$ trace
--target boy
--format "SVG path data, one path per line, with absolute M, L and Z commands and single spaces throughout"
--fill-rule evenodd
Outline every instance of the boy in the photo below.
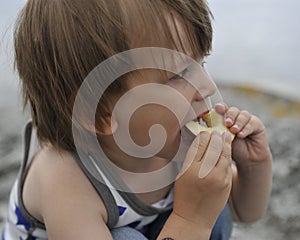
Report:
M 25 153 L 23 165 L 11 195 L 8 221 L 4 230 L 3 239 L 144 239 L 190 239 L 228 239 L 230 234 L 230 223 L 226 223 L 232 214 L 235 220 L 247 222 L 257 220 L 264 214 L 271 187 L 271 157 L 263 124 L 257 117 L 233 107 L 229 108 L 225 105 L 218 105 L 215 110 L 224 116 L 224 123 L 236 137 L 232 144 L 229 134 L 209 133 L 202 132 L 193 141 L 183 159 L 185 164 L 174 183 L 164 184 L 149 191 L 135 191 L 135 185 L 147 185 L 142 179 L 121 174 L 125 171 L 131 173 L 150 173 L 164 168 L 176 157 L 181 145 L 183 126 L 190 117 L 182 102 L 187 102 L 196 117 L 201 118 L 208 110 L 206 100 L 216 92 L 216 88 L 200 65 L 194 72 L 185 66 L 178 74 L 158 69 L 141 69 L 122 75 L 106 89 L 102 85 L 106 78 L 96 83 L 99 89 L 88 86 L 88 93 L 103 92 L 93 120 L 86 116 L 91 106 L 85 100 L 89 94 L 78 97 L 79 90 L 92 70 L 100 63 L 121 52 L 144 47 L 168 48 L 186 54 L 189 58 L 202 61 L 211 49 L 212 31 L 209 10 L 205 0 L 178 1 L 144 0 L 56 0 L 28 0 L 20 15 L 15 34 L 16 66 L 22 82 L 25 104 L 29 102 L 31 107 L 33 126 L 28 125 L 25 132 Z M 136 95 L 137 89 L 155 86 L 153 93 L 166 89 L 163 94 L 155 94 L 159 98 L 166 97 L 167 105 L 174 103 L 178 106 L 180 118 L 163 105 L 150 102 L 137 109 L 130 118 L 130 123 L 124 122 L 123 116 L 127 113 L 126 105 L 119 111 L 113 112 L 126 96 L 132 103 L 141 101 L 143 95 Z M 143 151 L 133 154 L 123 150 L 114 134 L 124 137 L 123 144 L 132 141 L 139 147 L 145 147 Z M 164 143 L 161 147 L 156 137 L 152 143 L 151 127 L 159 125 L 163 128 Z M 200 178 L 199 173 L 204 161 L 216 162 L 209 174 Z M 104 154 L 99 157 L 97 147 L 88 140 L 95 135 Z M 105 161 L 106 157 L 115 167 L 113 172 Z M 170 168 L 168 174 L 172 177 L 178 173 Z M 232 166 L 231 151 L 236 164 Z M 188 82 L 190 71 L 193 81 Z M 120 182 L 126 189 L 117 187 Z

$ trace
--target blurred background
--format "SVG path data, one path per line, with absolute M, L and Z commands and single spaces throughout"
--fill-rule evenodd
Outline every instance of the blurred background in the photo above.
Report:
M 208 0 L 214 16 L 214 39 L 212 55 L 207 59 L 207 66 L 208 70 L 218 85 L 225 102 L 248 110 L 262 118 L 266 126 L 274 159 L 274 184 L 269 206 L 266 216 L 258 222 L 253 224 L 235 224 L 232 239 L 255 239 L 259 240 L 268 239 L 278 240 L 285 239 L 291 240 L 300 239 L 300 151 L 299 147 L 300 139 L 300 60 L 300 29 L 298 25 L 300 21 L 300 2 L 296 0 L 236 0 L 216 1 Z M 6 215 L 7 201 L 10 188 L 16 176 L 22 154 L 22 134 L 23 126 L 29 117 L 28 114 L 22 112 L 20 91 L 17 77 L 13 70 L 13 46 L 12 41 L 13 25 L 18 11 L 26 1 L 22 0 L 14 0 L 6 1 L 2 0 L 0 4 L 0 108 L 1 115 L 0 122 L 0 230 L 1 232 Z
M 214 27 L 215 33 L 213 50 L 212 55 L 208 60 L 208 67 L 213 76 L 219 81 L 226 84 L 251 85 L 256 86 L 268 92 L 287 96 L 293 98 L 300 99 L 299 89 L 300 85 L 299 77 L 300 73 L 300 64 L 299 60 L 300 54 L 300 29 L 298 25 L 300 18 L 299 14 L 300 4 L 298 0 L 288 0 L 284 1 L 276 0 L 228 0 L 226 1 L 209 1 L 213 13 L 215 18 Z

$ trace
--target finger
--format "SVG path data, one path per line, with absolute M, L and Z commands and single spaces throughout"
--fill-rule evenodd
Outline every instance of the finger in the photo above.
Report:
M 251 118 L 251 114 L 247 111 L 241 111 L 236 118 L 234 123 L 232 127 L 230 127 L 230 131 L 235 134 L 239 133 L 249 122 Z
M 217 163 L 221 154 L 223 146 L 223 143 L 221 135 L 218 132 L 214 131 L 211 136 L 211 138 L 208 146 L 205 152 L 201 161 L 202 161 L 198 176 L 199 178 L 203 178 L 206 177 L 215 166 Z
M 225 177 L 229 177 L 230 180 L 230 172 L 232 163 L 231 148 L 231 138 L 230 134 L 226 133 L 224 133 L 223 136 L 224 142 L 223 147 L 219 160 L 216 165 L 215 169 L 218 170 L 219 168 L 218 175 L 222 175 L 220 177 L 224 179 Z
M 261 132 L 265 130 L 263 125 L 257 117 L 252 115 L 249 120 L 247 124 L 246 124 L 240 132 L 238 132 L 237 136 L 240 138 L 245 138 L 250 135 L 253 134 L 258 133 L 256 132 Z
M 200 162 L 208 145 L 210 141 L 211 136 L 212 135 L 207 132 L 200 132 L 194 140 L 188 150 L 182 167 L 181 172 L 178 176 L 179 177 L 188 169 L 193 162 Z
M 206 149 L 210 141 L 211 135 L 207 132 L 200 132 L 194 140 L 188 150 L 186 156 L 185 162 L 200 161 L 203 156 Z
M 215 166 L 218 166 L 224 162 L 228 165 L 231 165 L 232 161 L 231 152 L 231 136 L 228 132 L 224 132 L 223 135 L 224 142 L 222 151 L 220 155 L 220 161 L 218 161 L 217 165 Z M 225 161 L 221 161 L 223 159 L 227 160 Z
M 232 107 L 228 109 L 225 115 L 225 126 L 229 128 L 233 126 L 235 122 L 235 121 L 238 116 L 240 112 L 240 110 L 239 109 L 235 107 Z
M 228 106 L 224 103 L 220 103 L 216 104 L 214 108 L 216 112 L 222 115 L 224 115 L 227 110 L 228 110 Z

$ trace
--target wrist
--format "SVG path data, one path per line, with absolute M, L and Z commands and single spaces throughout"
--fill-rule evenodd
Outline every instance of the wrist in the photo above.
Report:
M 263 160 L 247 162 L 245 164 L 243 161 L 239 162 L 235 162 L 235 164 L 239 172 L 239 173 L 248 174 L 252 174 L 255 172 L 259 172 L 269 170 L 273 169 L 272 168 L 272 157 L 270 154 L 269 156 L 263 159 Z
M 174 208 L 172 213 L 174 217 L 175 217 L 183 223 L 181 224 L 185 224 L 185 223 L 195 227 L 203 229 L 203 230 L 208 229 L 212 229 L 214 225 L 216 220 L 215 218 L 211 216 L 206 216 L 208 215 L 203 213 L 201 214 L 199 213 L 199 209 L 195 209 L 195 211 L 188 213 L 188 210 L 184 212 L 182 211 L 177 211 L 176 208 Z
M 212 228 L 212 226 L 204 221 L 204 222 L 195 221 L 181 216 L 174 212 L 172 212 L 172 213 L 169 217 L 157 240 L 170 239 L 178 240 L 176 239 L 194 240 L 208 240 L 210 236 Z
M 269 161 L 258 162 L 250 165 L 246 165 L 238 164 L 236 165 L 238 173 L 238 177 L 240 185 L 244 185 L 243 189 L 245 186 L 254 185 L 260 186 L 264 184 L 271 185 L 272 183 L 272 159 L 267 160 Z
M 244 170 L 246 171 L 272 165 L 272 161 L 273 161 L 271 152 L 269 148 L 268 149 L 268 150 L 263 151 L 259 156 L 253 157 L 249 159 L 241 158 L 238 159 L 234 158 L 233 159 L 236 166 L 239 170 Z

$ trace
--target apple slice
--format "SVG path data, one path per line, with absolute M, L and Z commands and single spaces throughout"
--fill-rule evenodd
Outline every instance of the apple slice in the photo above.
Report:
M 219 114 L 214 110 L 211 110 L 209 113 L 205 114 L 202 118 L 208 127 L 206 127 L 202 125 L 198 122 L 192 121 L 188 123 L 185 125 L 189 131 L 195 135 L 198 135 L 200 132 L 205 131 L 211 133 L 214 129 L 214 131 L 218 131 L 222 134 L 226 131 L 230 133 L 232 142 L 235 136 L 234 134 L 233 134 L 224 126 L 223 121 L 223 116 Z M 207 176 L 217 163 L 219 158 L 219 154 L 222 154 L 214 151 L 208 151 L 204 154 L 201 167 L 198 174 L 199 178 L 203 178 Z M 209 145 L 220 144 L 217 140 L 218 139 L 212 139 L 209 144 Z M 213 161 L 209 161 L 209 159 L 213 159 Z M 213 141 L 215 140 L 216 142 Z
M 198 122 L 192 121 L 189 122 L 185 125 L 189 131 L 193 133 L 194 135 L 198 135 L 200 132 L 205 131 L 210 133 L 214 130 L 220 132 L 220 134 L 222 134 L 226 131 L 227 131 L 231 134 L 232 140 L 233 142 L 234 137 L 236 136 L 232 133 L 224 126 L 223 121 L 223 116 L 219 114 L 214 110 L 211 110 L 210 112 L 202 116 L 202 118 L 206 124 L 208 126 L 206 127 L 202 125 Z

